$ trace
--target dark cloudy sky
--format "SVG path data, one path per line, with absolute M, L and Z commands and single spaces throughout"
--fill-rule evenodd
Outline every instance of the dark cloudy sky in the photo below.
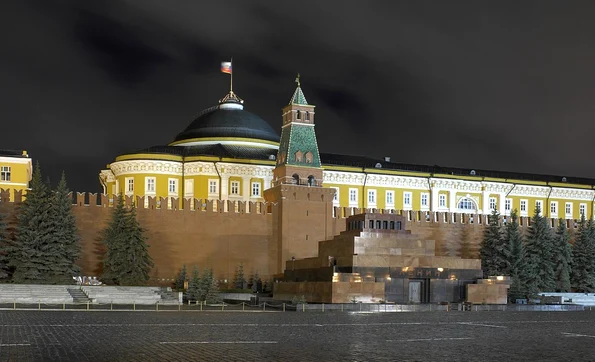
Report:
M 0 88 L 1 148 L 26 149 L 54 181 L 64 169 L 74 190 L 99 191 L 98 172 L 118 154 L 169 142 L 203 109 L 215 104 L 228 90 L 228 76 L 219 72 L 220 62 L 234 56 L 234 89 L 246 102 L 246 109 L 263 117 L 278 131 L 281 123 L 280 110 L 293 94 L 295 73 L 302 73 L 302 87 L 309 102 L 317 106 L 317 134 L 321 152 L 391 157 L 398 162 L 593 177 L 592 157 L 595 147 L 591 140 L 595 125 L 595 1 L 344 1 L 236 1 L 156 0 L 50 1 L 4 0 L 0 17 Z

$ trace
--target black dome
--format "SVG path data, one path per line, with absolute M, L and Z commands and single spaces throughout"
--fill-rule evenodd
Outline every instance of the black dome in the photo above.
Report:
M 241 109 L 223 109 L 218 106 L 204 111 L 182 132 L 176 136 L 174 142 L 198 138 L 226 138 L 230 137 L 256 139 L 275 142 L 279 142 L 280 138 L 270 125 L 260 117 L 256 115 Z

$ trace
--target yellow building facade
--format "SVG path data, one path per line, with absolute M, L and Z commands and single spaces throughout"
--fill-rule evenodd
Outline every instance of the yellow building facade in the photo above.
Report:
M 593 214 L 595 195 L 595 180 L 575 177 L 549 176 L 494 171 L 405 164 L 394 162 L 390 157 L 378 158 L 320 153 L 320 163 L 323 170 L 322 180 L 314 180 L 319 184 L 335 190 L 333 205 L 339 207 L 351 207 L 371 209 L 430 211 L 475 214 L 490 214 L 494 208 L 505 216 L 516 209 L 520 216 L 532 216 L 538 205 L 544 216 L 552 218 L 579 219 L 583 213 L 588 218 Z M 244 109 L 244 101 L 231 91 L 215 106 L 205 110 L 167 145 L 153 147 L 119 156 L 99 174 L 104 193 L 114 195 L 121 193 L 128 196 L 152 196 L 158 198 L 168 198 L 168 208 L 172 207 L 172 199 L 177 198 L 180 208 L 182 198 L 241 201 L 264 201 L 263 192 L 275 185 L 273 170 L 277 162 L 280 137 L 267 122 Z M 287 112 L 299 112 L 302 108 L 308 110 L 291 116 L 307 125 L 315 116 L 314 107 L 308 104 L 299 85 L 289 103 L 298 106 Z M 278 124 L 289 116 L 283 113 Z M 303 158 L 299 152 L 294 157 Z
M 15 192 L 21 192 L 23 196 L 29 187 L 29 184 L 32 178 L 32 161 L 27 152 L 26 151 L 4 150 L 0 150 L 0 189 L 5 190 L 10 190 L 10 199 L 14 200 L 15 196 Z

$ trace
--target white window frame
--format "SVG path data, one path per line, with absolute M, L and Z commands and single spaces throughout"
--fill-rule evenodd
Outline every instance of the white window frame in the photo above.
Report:
M 169 178 L 168 181 L 168 195 L 171 196 L 177 196 L 178 194 L 178 179 L 174 178 Z M 173 187 L 173 192 L 172 189 L 172 185 Z
M 257 181 L 253 181 L 251 184 L 251 197 L 261 197 L 261 191 L 262 187 L 261 186 L 261 182 Z
M 207 182 L 208 190 L 208 195 L 211 197 L 218 197 L 219 195 L 219 180 L 217 179 L 208 179 L 208 184 Z
M 404 192 L 403 193 L 403 208 L 404 210 L 408 210 L 412 209 L 413 200 L 412 199 L 412 192 L 406 191 Z
M 128 195 L 133 195 L 134 193 L 134 178 L 132 177 L 126 177 L 125 180 L 125 194 Z
M 367 195 L 367 206 L 370 207 L 375 207 L 377 203 L 377 191 L 374 189 L 369 189 Z
M 428 210 L 429 208 L 429 198 L 430 194 L 428 193 L 421 193 L 420 200 L 420 206 L 421 210 Z
M 385 191 L 385 200 L 386 208 L 394 208 L 395 200 L 395 194 L 393 190 L 389 190 Z
M 543 200 L 536 200 L 535 202 L 535 206 L 536 208 L 539 204 L 540 214 L 538 215 L 544 215 L 543 204 Z
M 490 197 L 489 200 L 489 211 L 491 212 L 496 209 L 497 209 L 497 199 L 494 197 Z
M 241 195 L 240 188 L 240 181 L 234 180 L 230 182 L 230 195 L 236 196 L 240 196 Z
M 339 193 L 340 189 L 337 187 L 330 187 L 335 190 L 335 192 L 333 200 L 333 204 L 340 204 L 340 197 Z
M 184 180 L 185 184 L 184 195 L 186 197 L 192 197 L 194 194 L 194 180 L 192 179 L 186 179 L 188 180 Z
M 145 177 L 145 194 L 149 194 L 152 195 L 156 194 L 156 178 L 154 177 Z
M 446 209 L 447 207 L 447 200 L 446 196 L 448 195 L 441 193 L 443 194 L 439 194 L 439 206 L 437 206 L 441 209 Z
M 572 219 L 573 217 L 573 203 L 571 202 L 566 202 L 565 205 L 565 218 L 568 219 Z
M 514 201 L 510 198 L 506 198 L 505 200 L 504 207 L 504 213 L 509 215 L 512 210 L 512 201 Z
M 519 211 L 519 215 L 522 216 L 528 216 L 528 200 L 526 199 L 521 199 L 520 202 Z
M 1 166 L 0 169 L 0 182 L 11 182 L 11 166 Z
M 350 188 L 349 191 L 349 207 L 357 207 L 358 205 L 358 189 L 356 188 Z
M 551 201 L 550 204 L 550 216 L 553 217 L 557 217 L 558 211 L 558 202 L 556 201 Z
M 579 206 L 579 216 L 583 217 L 581 216 L 584 215 L 586 219 L 587 218 L 587 214 L 586 212 L 587 208 L 587 204 L 585 203 L 581 203 Z

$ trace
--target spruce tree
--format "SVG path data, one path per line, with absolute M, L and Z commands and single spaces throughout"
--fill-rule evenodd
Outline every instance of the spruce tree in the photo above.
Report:
M 56 262 L 52 265 L 51 272 L 51 278 L 54 283 L 61 284 L 69 284 L 73 283 L 73 276 L 80 274 L 80 268 L 75 263 L 79 258 L 81 250 L 79 242 L 80 240 L 74 214 L 72 210 L 72 198 L 66 182 L 65 174 L 63 173 L 55 192 L 53 202 L 54 242 L 54 251 L 59 252 Z
M 190 279 L 188 284 L 187 295 L 187 300 L 201 301 L 201 293 L 200 289 L 201 285 L 201 281 L 198 266 L 195 265 Z
M 573 255 L 573 261 L 571 273 L 571 285 L 578 292 L 591 292 L 595 291 L 595 258 L 592 256 L 595 255 L 595 243 L 593 230 L 594 226 L 592 219 L 586 221 L 583 214 L 577 232 L 575 235 L 575 243 L 572 251 Z
M 104 256 L 103 263 L 103 272 L 102 279 L 104 283 L 113 284 L 118 284 L 119 265 L 126 262 L 126 255 L 123 255 L 122 245 L 124 244 L 127 231 L 127 213 L 121 193 L 118 197 L 111 213 L 111 219 L 105 229 L 103 230 L 101 239 L 106 246 L 107 251 Z
M 183 265 L 179 272 L 177 277 L 176 280 L 176 289 L 181 290 L 185 289 L 185 283 L 187 279 L 187 272 L 186 265 Z
M 9 238 L 8 231 L 8 226 L 6 220 L 6 216 L 0 212 L 0 279 L 4 279 L 8 278 L 10 274 L 9 261 L 9 254 L 12 244 Z
M 122 246 L 123 255 L 126 255 L 126 263 L 119 266 L 120 270 L 119 279 L 120 285 L 145 285 L 150 279 L 150 272 L 154 265 L 153 261 L 148 251 L 148 246 L 146 242 L 147 238 L 144 234 L 145 230 L 140 225 L 137 219 L 136 207 L 133 205 L 128 212 L 126 216 L 126 221 L 127 230 L 125 242 Z
M 554 252 L 556 269 L 555 270 L 556 285 L 557 283 L 556 291 L 563 292 L 570 292 L 571 288 L 570 280 L 572 260 L 572 248 L 570 242 L 570 235 L 566 226 L 566 221 L 560 218 L 555 239 L 555 248 Z
M 528 272 L 527 275 L 527 284 L 530 295 L 533 296 L 540 292 L 547 292 L 554 291 L 556 287 L 554 257 L 554 237 L 550 226 L 548 220 L 542 216 L 540 208 L 537 206 L 534 211 L 531 225 L 528 229 L 526 240 L 526 256 Z
M 222 301 L 217 280 L 214 277 L 212 269 L 208 272 L 208 278 L 204 280 L 207 287 L 204 299 L 207 304 L 214 304 L 219 303 Z
M 504 240 L 504 252 L 506 259 L 506 267 L 503 274 L 511 277 L 511 286 L 509 290 L 509 299 L 514 302 L 517 299 L 527 297 L 527 287 L 526 285 L 527 273 L 525 261 L 525 247 L 522 234 L 519 228 L 518 219 L 516 210 L 511 212 L 508 222 L 505 227 Z
M 236 273 L 233 284 L 235 289 L 244 289 L 244 285 L 246 282 L 244 274 L 244 268 L 243 263 L 241 263 L 236 271 Z
M 213 282 L 214 279 L 213 274 L 213 270 L 211 269 L 204 269 L 204 270 L 199 280 L 198 287 L 198 300 L 203 301 L 205 301 Z
M 56 251 L 54 247 L 54 235 L 53 209 L 52 205 L 53 199 L 46 183 L 42 180 L 41 169 L 37 162 L 31 182 L 31 189 L 27 192 L 25 200 L 20 207 L 14 246 L 9 255 L 10 260 L 9 265 L 14 268 L 13 283 L 40 283 L 44 284 L 51 283 L 50 272 L 52 264 L 56 262 Z
M 504 252 L 504 248 L 502 234 L 502 230 L 499 219 L 500 215 L 495 208 L 488 218 L 488 224 L 484 232 L 483 240 L 482 240 L 480 248 L 480 255 L 483 272 L 485 277 L 501 275 L 506 266 L 506 262 Z

